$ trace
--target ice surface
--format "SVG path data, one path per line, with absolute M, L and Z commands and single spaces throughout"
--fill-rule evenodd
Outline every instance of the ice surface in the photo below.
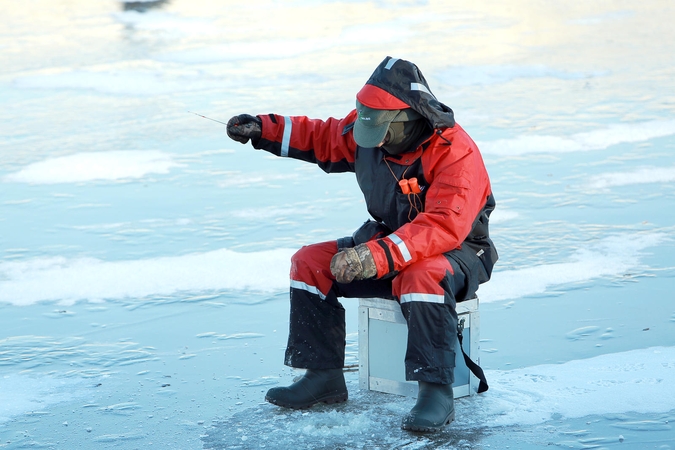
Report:
M 170 79 L 163 77 L 161 73 L 140 69 L 135 70 L 124 67 L 116 69 L 108 68 L 104 70 L 99 68 L 72 70 L 66 70 L 56 73 L 30 75 L 18 77 L 13 80 L 13 85 L 20 89 L 31 89 L 93 91 L 105 94 L 148 97 L 155 95 L 168 95 L 178 92 L 186 92 L 216 88 L 222 82 L 206 77 L 202 77 L 189 73 Z
M 586 448 L 635 450 L 675 448 L 675 311 L 672 288 L 675 277 L 675 111 L 673 6 L 666 2 L 641 2 L 625 7 L 579 2 L 543 8 L 539 1 L 523 0 L 508 5 L 433 1 L 258 1 L 248 4 L 178 0 L 152 2 L 33 1 L 5 3 L 0 49 L 0 448 L 394 448 L 493 449 Z M 346 372 L 351 400 L 343 405 L 293 412 L 262 403 L 268 387 L 289 384 L 299 372 L 282 366 L 288 327 L 288 276 L 291 256 L 301 245 L 348 235 L 369 217 L 353 174 L 327 175 L 312 165 L 281 159 L 228 140 L 223 126 L 194 116 L 192 110 L 223 121 L 235 114 L 305 114 L 311 117 L 340 117 L 353 107 L 353 96 L 387 54 L 416 62 L 437 94 L 481 148 L 497 201 L 489 231 L 501 255 L 490 282 L 481 287 L 481 360 L 491 386 L 487 393 L 457 400 L 458 421 L 434 437 L 405 433 L 398 426 L 415 399 L 358 390 L 358 372 Z M 357 301 L 347 299 L 347 365 L 358 367 Z
M 629 415 L 675 410 L 675 347 L 658 347 L 628 352 L 618 353 L 556 365 L 542 365 L 507 371 L 487 371 L 486 376 L 495 387 L 476 397 L 464 398 L 457 401 L 457 420 L 438 435 L 430 436 L 410 434 L 400 430 L 400 421 L 414 403 L 413 399 L 372 392 L 356 392 L 346 404 L 336 407 L 317 406 L 310 411 L 290 411 L 270 405 L 262 405 L 235 414 L 229 418 L 215 421 L 206 433 L 204 448 L 212 449 L 239 448 L 243 449 L 264 448 L 276 449 L 291 445 L 302 448 L 473 448 L 485 441 L 486 436 L 497 436 L 507 430 L 521 430 L 530 436 L 520 442 L 521 448 L 530 448 L 528 442 L 541 432 L 550 443 L 554 430 L 549 428 L 544 434 L 537 426 L 548 422 L 595 416 L 622 418 L 612 425 L 620 429 L 663 431 L 666 440 L 675 436 L 672 424 L 666 418 L 650 421 L 627 421 Z M 566 448 L 588 448 L 588 430 L 564 432 L 557 436 Z M 656 399 L 652 394 L 656 388 L 661 393 Z M 581 441 L 570 440 L 571 435 L 581 437 Z M 618 445 L 618 432 L 614 438 Z
M 323 51 L 333 48 L 337 45 L 359 45 L 363 40 L 366 33 L 377 33 L 378 41 L 383 44 L 391 44 L 403 40 L 410 35 L 408 28 L 426 20 L 429 16 L 425 14 L 417 14 L 412 16 L 402 17 L 390 22 L 381 23 L 375 26 L 346 26 L 338 36 L 332 37 L 316 37 L 312 39 L 282 39 L 276 38 L 272 41 L 253 39 L 247 41 L 175 52 L 168 52 L 157 55 L 157 60 L 177 63 L 190 64 L 211 64 L 219 62 L 249 60 L 263 58 L 272 60 L 290 58 L 310 53 Z
M 175 294 L 185 290 L 190 292 L 233 290 L 270 292 L 283 290 L 287 287 L 291 256 L 295 249 L 278 249 L 261 252 L 243 253 L 225 249 L 181 256 L 143 259 L 130 261 L 106 261 L 90 258 L 68 259 L 62 257 L 40 258 L 16 262 L 8 261 L 0 262 L 0 301 L 20 305 L 46 300 L 65 301 L 113 299 Z M 493 302 L 546 293 L 550 289 L 566 284 L 584 282 L 603 277 L 619 277 L 640 265 L 640 254 L 645 249 L 657 246 L 666 236 L 659 233 L 645 233 L 633 235 L 625 234 L 608 237 L 603 241 L 578 251 L 569 262 L 496 272 L 491 283 L 483 285 L 478 292 L 482 302 Z M 239 215 L 251 216 L 252 212 L 243 212 Z
M 482 85 L 502 83 L 508 82 L 514 79 L 523 78 L 535 78 L 548 77 L 564 79 L 574 79 L 589 78 L 600 74 L 588 74 L 562 71 L 542 65 L 485 65 L 483 66 L 463 66 L 453 67 L 441 72 L 437 75 L 440 81 L 455 86 Z
M 148 14 L 138 11 L 130 10 L 125 12 L 115 13 L 112 15 L 115 19 L 126 26 L 131 27 L 137 30 L 156 32 L 162 32 L 172 34 L 218 34 L 218 28 L 213 20 L 197 18 L 186 18 L 179 15 L 158 11 Z M 136 0 L 132 2 L 125 3 L 151 3 L 158 0 Z
M 597 15 L 593 15 L 581 18 L 572 21 L 570 22 L 574 24 L 585 25 L 595 25 L 599 24 L 603 22 L 612 21 L 618 21 L 632 16 L 635 12 L 628 10 L 619 10 Z

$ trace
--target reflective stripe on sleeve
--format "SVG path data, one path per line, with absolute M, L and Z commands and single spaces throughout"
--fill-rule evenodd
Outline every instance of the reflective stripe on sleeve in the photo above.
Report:
M 407 247 L 401 238 L 396 235 L 397 234 L 392 233 L 388 237 L 398 248 L 400 252 L 403 257 L 405 262 L 409 262 L 412 258 L 412 257 Z
M 289 151 L 291 134 L 292 130 L 292 122 L 290 117 L 286 116 L 284 118 L 284 131 L 281 145 L 281 149 L 280 156 L 284 157 L 288 157 Z
M 292 288 L 306 291 L 312 294 L 318 295 L 322 299 L 320 300 L 325 300 L 326 296 L 322 293 L 321 293 L 317 287 L 308 285 L 308 284 L 299 281 L 291 280 L 290 283 L 290 287 Z
M 396 58 L 391 58 L 388 62 L 385 67 L 386 70 L 390 70 L 395 63 L 400 59 Z
M 400 303 L 415 302 L 440 303 L 444 303 L 445 301 L 444 295 L 431 294 L 419 293 L 411 293 L 402 295 L 400 299 Z

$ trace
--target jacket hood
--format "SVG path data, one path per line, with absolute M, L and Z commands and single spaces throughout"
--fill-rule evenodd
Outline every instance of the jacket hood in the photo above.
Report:
M 357 100 L 364 105 L 374 109 L 399 109 L 412 108 L 428 120 L 434 129 L 442 129 L 451 128 L 455 125 L 454 114 L 451 108 L 438 101 L 431 91 L 426 80 L 416 65 L 408 61 L 387 56 L 379 65 L 361 90 L 356 95 Z

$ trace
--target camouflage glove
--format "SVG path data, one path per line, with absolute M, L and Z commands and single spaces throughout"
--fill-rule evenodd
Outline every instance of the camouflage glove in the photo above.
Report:
M 230 138 L 243 144 L 246 144 L 251 139 L 255 144 L 260 139 L 262 132 L 262 121 L 257 117 L 246 114 L 241 114 L 231 118 L 228 122 L 226 127 L 227 133 Z
M 335 276 L 336 280 L 341 283 L 349 283 L 355 280 L 362 280 L 372 278 L 377 275 L 377 271 L 374 259 L 368 247 L 364 243 L 352 248 L 347 248 L 334 255 L 331 261 L 330 266 L 331 273 Z

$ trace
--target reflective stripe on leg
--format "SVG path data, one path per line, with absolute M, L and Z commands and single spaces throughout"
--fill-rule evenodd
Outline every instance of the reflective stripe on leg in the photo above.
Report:
M 402 303 L 410 301 L 427 301 L 435 303 L 443 303 L 443 299 L 445 292 L 441 284 L 448 274 L 453 275 L 455 271 L 450 262 L 443 254 L 438 256 L 419 261 L 407 267 L 397 275 L 393 282 L 393 294 L 400 299 Z
M 303 290 L 317 295 L 325 300 L 326 296 L 332 287 L 334 279 L 330 271 L 330 262 L 332 258 L 337 252 L 337 241 L 329 241 L 325 242 L 304 246 L 295 253 L 291 259 L 291 265 L 290 276 L 292 288 Z

